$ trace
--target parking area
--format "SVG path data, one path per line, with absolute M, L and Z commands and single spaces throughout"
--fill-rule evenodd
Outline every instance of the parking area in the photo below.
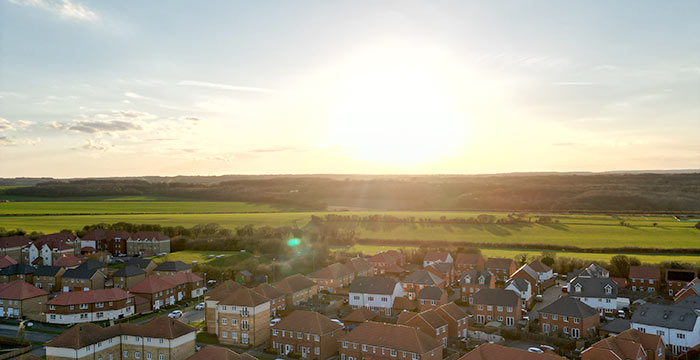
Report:
M 546 289 L 542 296 L 542 302 L 537 302 L 533 308 L 528 314 L 530 321 L 538 318 L 538 310 L 543 308 L 547 306 L 552 303 L 562 295 L 562 288 L 566 283 L 561 281 L 557 281 L 556 285 Z

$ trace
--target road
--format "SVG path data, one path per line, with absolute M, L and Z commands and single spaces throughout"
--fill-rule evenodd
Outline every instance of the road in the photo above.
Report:
M 38 342 L 43 344 L 55 338 L 59 334 L 50 334 L 38 332 L 34 332 L 30 330 L 25 328 L 25 338 L 27 341 Z M 18 327 L 16 326 L 0 324 L 0 336 L 12 338 L 16 338 L 18 331 Z M 32 344 L 32 348 L 31 353 L 39 357 L 43 357 L 45 354 L 45 347 L 42 345 L 36 345 Z
M 192 309 L 183 313 L 183 315 L 179 320 L 184 323 L 192 323 L 197 322 L 204 321 L 205 317 L 205 311 L 203 310 L 196 310 Z

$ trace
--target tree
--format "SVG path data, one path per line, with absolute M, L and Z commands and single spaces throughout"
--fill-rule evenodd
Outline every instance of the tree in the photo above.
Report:
M 518 266 L 519 267 L 529 262 L 529 255 L 526 253 L 522 253 L 515 256 L 515 260 Z
M 695 228 L 700 230 L 700 222 L 699 222 L 695 224 Z
M 612 276 L 627 278 L 629 273 L 630 268 L 632 259 L 625 255 L 617 255 L 612 257 L 610 261 L 611 267 L 610 271 Z M 633 257 L 638 263 L 640 261 Z
M 543 252 L 540 261 L 544 264 L 552 268 L 554 264 L 556 259 L 556 253 L 550 251 L 548 252 Z

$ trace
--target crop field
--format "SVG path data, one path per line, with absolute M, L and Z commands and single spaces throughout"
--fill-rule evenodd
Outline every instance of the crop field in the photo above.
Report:
M 71 201 L 17 202 L 0 203 L 0 215 L 54 215 L 77 214 L 191 214 L 224 213 L 269 212 L 280 211 L 285 209 L 273 205 L 238 202 L 207 202 L 185 201 L 155 201 L 141 200 L 137 197 L 131 197 L 124 199 L 107 199 L 100 201 Z

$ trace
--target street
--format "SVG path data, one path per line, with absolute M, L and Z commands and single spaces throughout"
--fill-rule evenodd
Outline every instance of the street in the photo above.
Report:
M 197 310 L 191 309 L 193 310 L 185 311 L 182 316 L 179 320 L 182 322 L 187 324 L 192 323 L 204 321 L 205 317 L 205 311 L 203 310 Z

